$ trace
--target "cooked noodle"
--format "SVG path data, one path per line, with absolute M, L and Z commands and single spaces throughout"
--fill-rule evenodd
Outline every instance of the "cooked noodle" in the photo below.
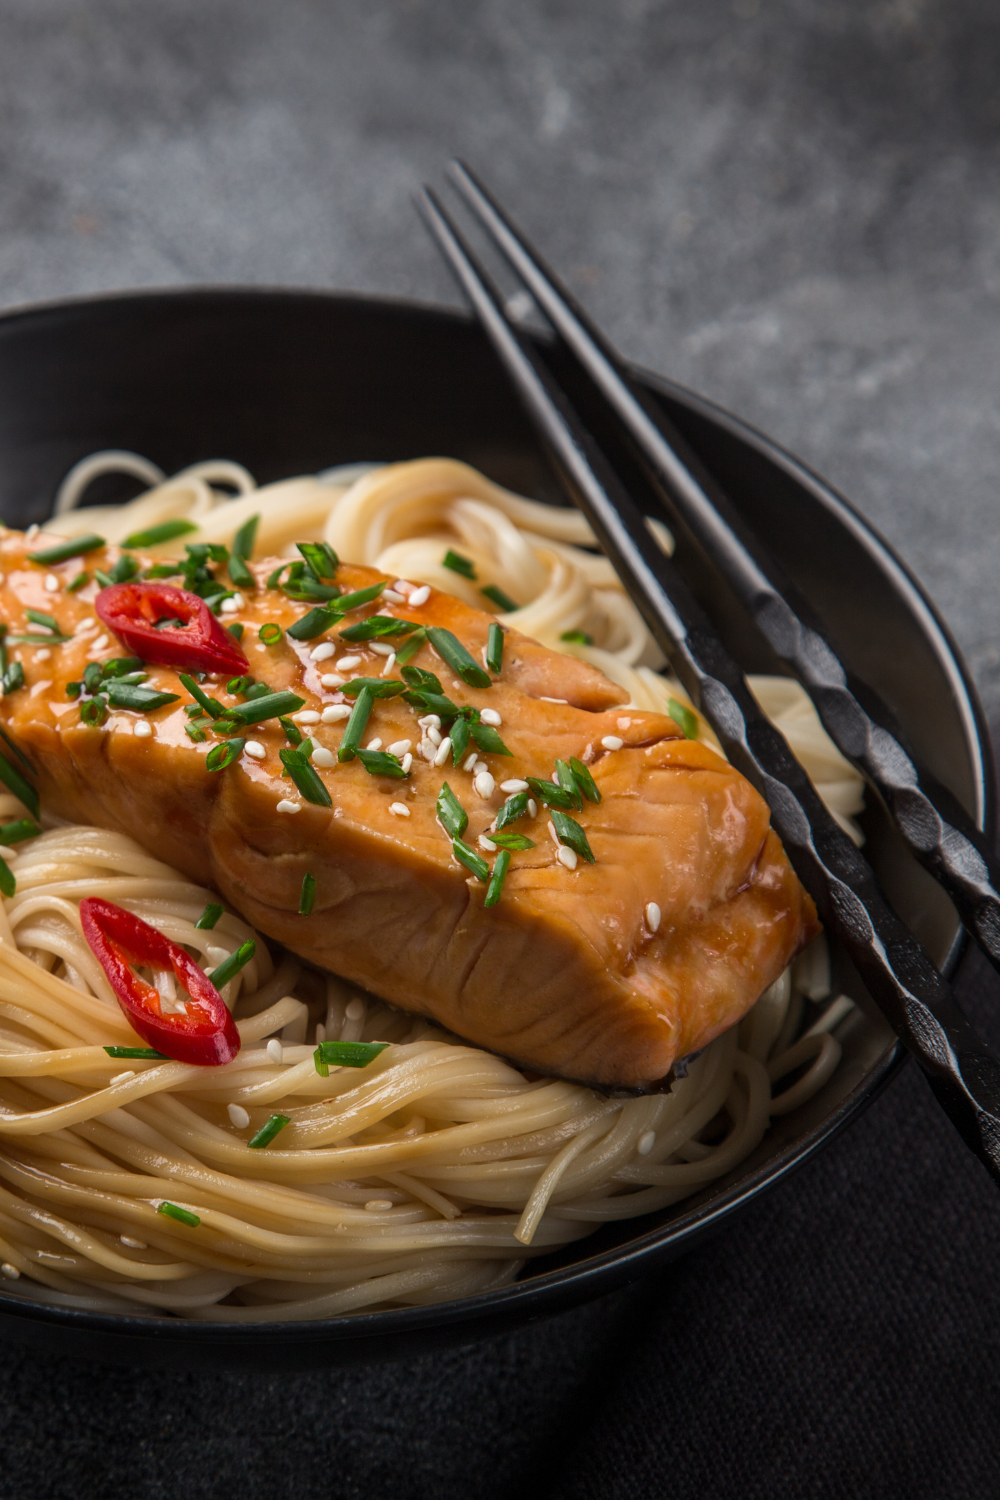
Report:
M 194 925 L 214 893 L 194 885 L 122 835 L 49 821 L 44 833 L 18 847 L 16 893 L 0 907 L 0 1265 L 7 1293 L 103 1311 L 157 1311 L 207 1321 L 302 1319 L 457 1298 L 511 1282 L 528 1259 L 581 1238 L 605 1221 L 632 1217 L 675 1203 L 729 1172 L 759 1144 L 771 1117 L 795 1108 L 819 1089 L 840 1061 L 839 1027 L 853 1006 L 844 996 L 831 1001 L 825 942 L 820 938 L 761 998 L 741 1023 L 704 1048 L 666 1095 L 609 1099 L 576 1084 L 527 1078 L 511 1065 L 269 947 L 231 912 L 208 932 Z M 548 644 L 591 659 L 627 688 L 636 707 L 663 708 L 681 689 L 656 671 L 657 651 L 606 560 L 582 549 L 593 541 L 583 518 L 510 495 L 463 465 L 441 460 L 294 480 L 258 489 L 240 465 L 215 461 L 186 471 L 123 508 L 73 510 L 88 482 L 123 457 L 97 455 L 66 478 L 53 531 L 100 528 L 111 540 L 176 516 L 195 520 L 202 540 L 229 541 L 248 517 L 259 513 L 258 555 L 286 552 L 294 541 L 324 537 L 351 560 L 447 589 L 482 607 L 480 588 L 440 564 L 449 545 L 474 561 L 480 583 L 495 584 L 520 605 L 505 620 Z M 81 932 L 78 903 L 85 896 L 103 896 L 149 921 L 210 969 L 253 934 L 257 955 L 222 992 L 238 1021 L 243 1050 L 223 1068 L 109 1058 L 104 1047 L 137 1042 Z M 861 807 L 860 782 L 826 738 L 800 689 L 783 679 L 755 679 L 755 690 L 843 820 Z M 391 1045 L 365 1068 L 316 1072 L 312 1049 L 322 1040 L 381 1040 Z M 253 1151 L 244 1138 L 278 1111 L 291 1119 L 275 1144 Z M 164 1201 L 198 1217 L 196 1228 L 157 1211 Z M 21 804 L 2 793 L 0 817 L 22 816 Z M 563 641 L 566 630 L 586 631 L 593 645 Z

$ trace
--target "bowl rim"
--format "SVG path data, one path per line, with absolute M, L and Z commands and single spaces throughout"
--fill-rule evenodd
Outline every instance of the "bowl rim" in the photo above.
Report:
M 237 1351 L 246 1346 L 352 1343 L 373 1339 L 398 1342 L 423 1330 L 477 1325 L 470 1338 L 489 1336 L 483 1325 L 512 1313 L 517 1324 L 558 1313 L 577 1302 L 606 1294 L 638 1278 L 723 1227 L 728 1218 L 807 1163 L 871 1104 L 906 1062 L 905 1048 L 896 1040 L 824 1120 L 709 1201 L 695 1206 L 670 1224 L 648 1230 L 627 1243 L 491 1291 L 426 1306 L 312 1319 L 245 1323 L 212 1323 L 139 1313 L 106 1313 L 60 1306 L 0 1292 L 1 1316 L 112 1337 L 121 1345 L 155 1339 L 157 1343 Z M 896 585 L 947 677 L 970 758 L 976 798 L 975 822 L 993 839 L 998 809 L 988 723 L 956 639 L 911 569 L 853 504 L 790 451 L 713 400 L 643 366 L 631 364 L 636 377 L 655 392 L 677 402 L 754 449 L 803 487 L 849 531 L 862 549 L 875 554 Z M 164 302 L 314 301 L 341 304 L 469 327 L 474 318 L 462 309 L 400 296 L 298 286 L 211 283 L 112 290 L 17 305 L 0 312 L 0 337 L 15 326 L 119 304 Z M 942 969 L 952 976 L 968 939 L 959 927 Z

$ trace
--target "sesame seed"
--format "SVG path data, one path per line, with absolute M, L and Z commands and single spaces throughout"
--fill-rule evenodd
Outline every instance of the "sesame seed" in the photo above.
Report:
M 320 679 L 322 686 L 327 689 L 336 689 L 343 685 L 344 678 L 335 673 L 328 673 L 322 675 Z
M 298 712 L 293 716 L 296 722 L 304 724 L 315 724 L 321 722 L 321 714 L 317 710 L 306 709 Z
M 489 771 L 483 770 L 474 777 L 474 788 L 478 795 L 485 800 L 489 799 L 493 794 L 495 789 L 495 779 Z
M 502 723 L 501 715 L 495 709 L 487 708 L 483 708 L 480 714 L 481 721 L 498 728 Z
M 428 714 L 418 719 L 418 723 L 421 727 L 427 729 L 432 728 L 441 729 L 441 718 L 436 714 Z
M 363 658 L 360 655 L 342 657 L 336 664 L 338 670 L 342 672 L 351 670 L 360 664 Z
M 249 1126 L 250 1118 L 246 1109 L 239 1105 L 234 1103 L 227 1104 L 227 1111 L 231 1124 L 238 1129 L 245 1129 Z
M 381 598 L 386 601 L 395 604 L 406 603 L 405 596 L 392 589 L 387 588 L 383 592 Z
M 437 725 L 428 725 L 426 728 L 426 737 L 436 746 L 440 745 L 443 737 L 439 728 L 440 720 Z
M 417 753 L 426 761 L 433 763 L 438 748 L 433 742 L 424 737 L 419 744 Z
M 47 592 L 57 592 L 60 586 L 58 577 L 50 573 L 45 576 L 44 585 Z
M 398 578 L 392 586 L 392 590 L 403 595 L 404 599 L 408 597 L 415 587 L 409 582 Z
M 572 870 L 576 868 L 578 860 L 577 855 L 573 850 L 565 846 L 560 846 L 557 853 L 557 858 L 567 869 Z
M 280 813 L 288 813 L 292 814 L 297 813 L 301 810 L 301 804 L 287 799 L 282 799 L 277 804 L 277 811 Z
M 637 1143 L 637 1153 L 641 1156 L 645 1156 L 649 1155 L 655 1144 L 655 1132 L 650 1129 L 641 1135 Z
M 416 608 L 421 606 L 427 602 L 430 597 L 431 591 L 429 586 L 423 585 L 412 592 L 409 597 L 408 603 L 410 607 Z
M 480 848 L 489 853 L 495 852 L 497 846 L 488 838 L 484 835 L 480 835 L 478 841 Z
M 389 805 L 390 813 L 398 817 L 410 818 L 410 809 L 404 804 L 400 802 L 395 802 Z
M 529 798 L 528 803 L 528 807 L 529 817 L 534 818 L 537 814 L 537 804 L 534 799 Z
M 561 698 L 559 698 L 546 696 L 542 695 L 539 701 L 544 701 L 552 703 L 565 705 L 569 701 Z
M 32 523 L 27 529 L 25 533 L 25 540 L 29 541 L 33 541 L 40 531 L 40 527 L 38 523 Z
M 620 737 L 609 735 L 602 738 L 601 743 L 604 748 L 613 751 L 618 751 L 622 749 L 624 742 Z
M 368 644 L 369 649 L 376 653 L 384 656 L 395 655 L 395 649 L 388 643 L 376 641 L 370 641 Z
M 645 908 L 645 920 L 650 932 L 654 934 L 657 932 L 661 922 L 661 910 L 659 905 L 655 902 L 650 901 Z
M 148 1248 L 147 1243 L 133 1237 L 126 1235 L 120 1235 L 120 1243 L 128 1248 L 135 1249 L 144 1249 Z
M 315 662 L 321 662 L 332 658 L 336 653 L 336 645 L 330 642 L 323 642 L 312 650 L 310 654 L 311 660 Z
M 12 1263 L 5 1262 L 0 1265 L 0 1273 L 5 1279 L 12 1280 L 16 1280 L 20 1278 L 20 1272 Z
M 411 753 L 407 753 L 402 757 L 401 766 L 404 773 L 405 774 L 409 773 L 412 765 L 413 757 Z
M 560 841 L 553 822 L 550 819 L 547 824 L 548 831 L 554 843 L 559 845 Z
M 364 1207 L 367 1211 L 378 1212 L 391 1210 L 393 1206 L 392 1200 L 382 1199 L 373 1199 L 366 1202 Z
M 388 748 L 390 753 L 401 758 L 411 747 L 412 742 L 408 739 L 404 739 L 392 743 Z
M 361 1019 L 365 1013 L 365 1002 L 359 998 L 353 998 L 345 1008 L 345 1017 L 350 1020 L 354 1020 Z
M 313 764 L 322 768 L 327 769 L 333 768 L 337 763 L 336 758 L 332 752 L 325 747 L 318 746 L 312 751 L 311 759 Z
M 388 677 L 395 664 L 396 658 L 395 652 L 392 652 L 386 659 L 383 669 L 379 676 L 383 678 Z
M 147 720 L 141 720 L 135 724 L 134 731 L 135 736 L 140 738 L 151 737 L 153 733 L 153 727 Z
M 551 779 L 554 784 L 558 786 L 560 783 L 558 775 L 555 773 L 553 773 Z
M 51 651 L 47 648 L 43 648 L 36 651 L 35 656 L 35 661 L 43 661 L 48 660 L 51 656 Z
M 466 760 L 463 765 L 464 771 L 472 772 L 477 763 L 477 755 L 474 751 Z
M 325 724 L 337 723 L 348 719 L 352 711 L 350 705 L 341 704 L 327 706 L 320 715 L 321 721 Z
M 266 748 L 262 743 L 255 740 L 248 740 L 244 747 L 245 753 L 255 759 L 262 760 L 266 758 Z
M 220 613 L 225 614 L 234 614 L 239 610 L 240 606 L 237 602 L 235 597 L 228 597 L 221 602 L 220 609 Z
M 111 1078 L 110 1083 L 114 1085 L 128 1080 L 134 1078 L 136 1074 L 135 1070 L 126 1070 L 121 1073 Z
M 266 652 L 269 648 L 262 643 L 254 643 L 253 648 L 256 652 L 261 653 Z
M 283 1049 L 281 1041 L 277 1038 L 271 1038 L 267 1043 L 266 1050 L 268 1058 L 275 1064 L 281 1064 L 283 1060 Z
M 233 596 L 233 600 L 234 606 L 238 609 L 242 609 L 245 605 L 245 600 L 243 595 L 238 591 L 236 591 Z
M 108 638 L 106 634 L 102 634 L 93 641 L 91 648 L 95 653 L 106 649 L 108 642 Z
M 448 757 L 452 750 L 452 742 L 449 735 L 442 740 L 435 753 L 433 762 L 435 766 L 443 766 L 447 761 Z
M 379 737 L 374 737 L 365 748 L 370 751 L 379 751 L 382 747 L 382 739 Z
M 500 785 L 503 792 L 510 794 L 519 793 L 528 789 L 528 783 L 524 780 L 514 778 L 503 781 Z
M 616 720 L 617 726 L 620 730 L 626 730 L 631 726 L 632 720 L 627 717 L 621 717 Z

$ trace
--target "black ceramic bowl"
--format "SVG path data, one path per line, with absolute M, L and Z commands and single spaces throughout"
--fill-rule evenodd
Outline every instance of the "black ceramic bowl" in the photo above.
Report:
M 76 459 L 108 446 L 141 452 L 169 472 L 219 455 L 239 460 L 263 482 L 354 460 L 446 455 L 464 459 L 515 490 L 559 501 L 553 477 L 483 338 L 471 321 L 452 313 L 404 303 L 296 291 L 210 290 L 121 295 L 29 310 L 0 317 L 0 492 L 3 520 L 19 527 L 48 516 L 58 483 Z M 535 1262 L 517 1285 L 458 1302 L 304 1323 L 234 1326 L 75 1312 L 0 1295 L 2 1335 L 49 1351 L 162 1366 L 287 1368 L 371 1361 L 479 1339 L 609 1291 L 687 1251 L 809 1157 L 870 1103 L 901 1062 L 901 1051 L 842 957 L 837 982 L 863 1003 L 844 1037 L 844 1060 L 824 1089 L 797 1112 L 780 1118 L 751 1159 L 692 1199 L 644 1219 L 610 1225 L 559 1254 Z M 919 586 L 887 546 L 843 500 L 781 450 L 708 402 L 654 376 L 643 376 L 656 398 L 831 627 L 852 667 L 884 695 L 927 764 L 991 833 L 994 815 L 992 769 L 982 713 L 955 646 Z M 953 909 L 873 809 L 865 815 L 867 850 L 888 893 L 940 966 L 953 967 L 961 944 Z M 680 546 L 678 555 L 748 669 L 768 670 L 768 658 L 691 548 Z

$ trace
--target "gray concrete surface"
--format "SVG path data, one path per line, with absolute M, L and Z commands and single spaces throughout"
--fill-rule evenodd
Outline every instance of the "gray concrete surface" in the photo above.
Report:
M 995 372 L 1000 313 L 1000 203 L 997 196 L 1000 12 L 991 0 L 362 0 L 177 0 L 157 6 L 125 0 L 3 0 L 0 4 L 0 304 L 129 285 L 232 281 L 319 284 L 455 300 L 410 207 L 411 189 L 457 151 L 479 166 L 629 354 L 715 397 L 792 447 L 860 505 L 920 573 L 966 649 L 992 715 L 1000 714 L 1000 538 L 996 522 L 1000 441 Z

